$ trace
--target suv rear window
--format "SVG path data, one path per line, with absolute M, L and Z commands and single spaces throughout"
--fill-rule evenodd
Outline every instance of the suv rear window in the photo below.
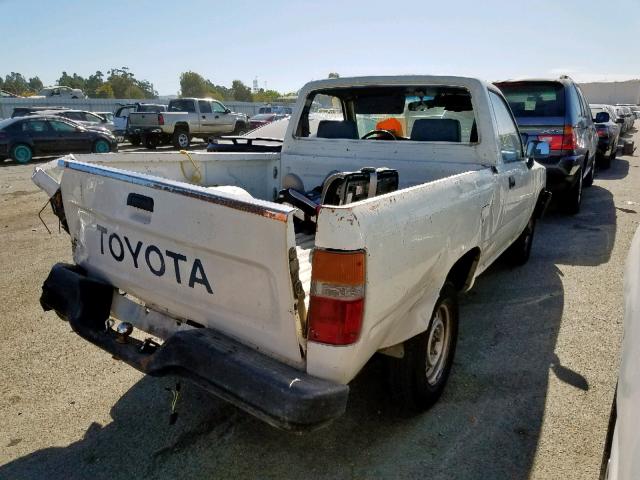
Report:
M 565 117 L 565 103 L 564 88 L 562 84 L 555 82 L 510 82 L 497 84 L 506 98 L 513 112 L 514 116 L 519 117 Z

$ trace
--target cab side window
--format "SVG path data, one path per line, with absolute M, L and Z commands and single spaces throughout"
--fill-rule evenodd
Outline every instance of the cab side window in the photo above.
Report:
M 521 140 L 514 120 L 504 100 L 498 95 L 490 91 L 489 96 L 496 120 L 497 125 L 498 141 L 502 158 L 505 163 L 516 162 L 524 159 Z
M 203 100 L 199 100 L 198 102 L 200 113 L 206 114 L 207 113 L 212 113 L 211 104 L 209 101 Z
M 212 104 L 213 113 L 226 113 L 226 109 L 223 105 L 218 102 L 214 101 Z

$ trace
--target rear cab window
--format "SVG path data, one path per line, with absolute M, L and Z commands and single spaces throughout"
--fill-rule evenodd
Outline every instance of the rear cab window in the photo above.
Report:
M 311 93 L 307 99 L 299 122 L 295 132 L 297 138 L 321 138 L 363 140 L 398 140 L 426 142 L 476 143 L 478 138 L 470 92 L 466 88 L 451 86 L 382 86 L 378 87 L 354 87 L 327 89 Z
M 183 99 L 185 100 L 172 100 L 169 104 L 169 112 L 180 112 L 195 113 L 195 103 L 193 100 L 189 100 Z
M 513 113 L 516 118 L 537 117 L 565 117 L 565 90 L 563 85 L 559 82 L 547 81 L 543 82 L 509 82 L 497 84 L 505 97 Z

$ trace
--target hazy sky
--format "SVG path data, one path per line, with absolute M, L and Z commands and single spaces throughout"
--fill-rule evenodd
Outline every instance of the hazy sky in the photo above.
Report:
M 175 94 L 179 89 L 179 73 L 192 69 L 219 84 L 229 85 L 237 78 L 250 85 L 257 75 L 261 87 L 293 92 L 312 79 L 325 78 L 332 70 L 344 76 L 375 74 L 462 74 L 490 80 L 529 76 L 556 76 L 566 72 L 579 81 L 640 78 L 640 0 L 480 1 L 476 0 L 430 1 L 280 1 L 128 0 L 81 1 L 77 0 L 0 0 L 2 43 L 0 53 L 0 76 L 15 70 L 28 77 L 38 75 L 45 84 L 53 84 L 63 70 L 85 76 L 114 67 L 128 66 L 137 78 L 150 80 L 160 94 Z

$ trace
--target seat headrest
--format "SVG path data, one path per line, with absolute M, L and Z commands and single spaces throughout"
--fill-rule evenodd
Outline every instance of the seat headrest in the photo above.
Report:
M 322 120 L 318 123 L 317 137 L 322 138 L 345 139 L 359 139 L 356 123 L 348 120 L 344 121 Z
M 459 121 L 455 119 L 429 118 L 415 120 L 411 133 L 410 140 L 421 141 L 436 141 L 461 142 L 461 126 Z

